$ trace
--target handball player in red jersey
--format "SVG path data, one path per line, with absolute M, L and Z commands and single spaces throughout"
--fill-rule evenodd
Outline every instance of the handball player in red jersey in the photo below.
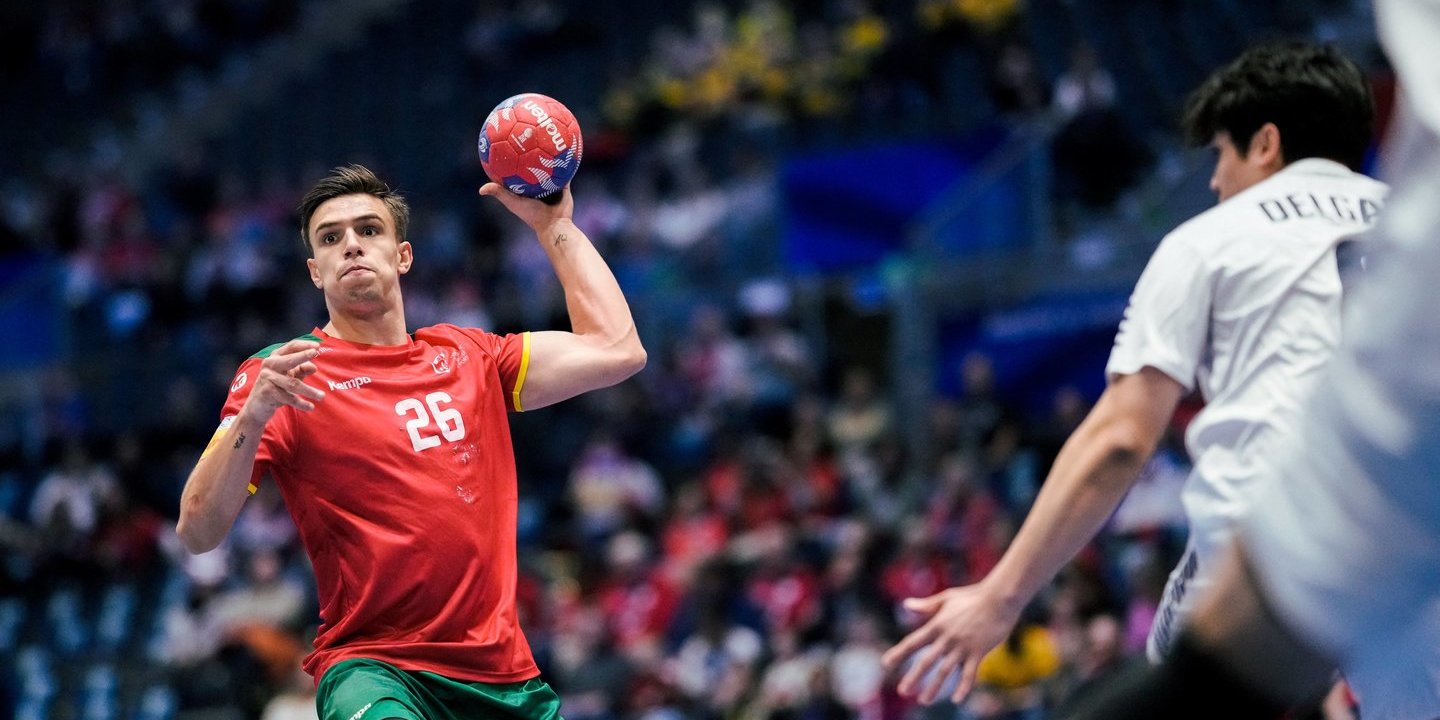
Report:
M 647 359 L 625 299 L 612 274 L 585 234 L 572 223 L 570 190 L 556 206 L 519 197 L 492 183 L 481 187 L 534 230 L 564 289 L 573 332 L 533 332 L 505 335 L 442 324 L 407 333 L 400 279 L 413 265 L 405 200 L 361 165 L 336 168 L 305 195 L 300 210 L 310 280 L 324 295 L 329 322 L 293 340 L 263 349 L 243 363 L 233 378 L 218 430 L 184 486 L 177 532 L 190 552 L 206 552 L 221 543 L 249 495 L 268 475 L 284 497 L 315 571 L 322 624 L 303 668 L 317 679 L 319 715 L 328 720 L 458 717 L 559 718 L 559 699 L 540 676 L 515 614 L 517 481 L 506 412 L 538 408 L 620 382 L 642 369 Z

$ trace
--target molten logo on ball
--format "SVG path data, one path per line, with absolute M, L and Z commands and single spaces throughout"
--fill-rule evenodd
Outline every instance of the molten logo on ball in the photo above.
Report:
M 522 106 L 529 110 L 541 127 L 551 137 L 555 153 L 562 153 L 568 146 L 562 137 L 561 133 L 554 120 L 543 108 L 532 100 L 526 99 Z
M 559 199 L 559 190 L 572 179 L 580 163 L 583 146 L 579 125 L 573 115 L 564 105 L 550 97 L 534 93 L 524 93 L 507 99 L 499 104 L 486 119 L 477 144 L 481 163 L 488 177 L 519 195 L 532 198 Z

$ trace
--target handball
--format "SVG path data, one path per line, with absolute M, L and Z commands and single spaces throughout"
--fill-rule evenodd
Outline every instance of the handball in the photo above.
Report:
M 477 145 L 481 165 L 490 179 L 519 195 L 552 203 L 560 202 L 562 188 L 573 178 L 581 161 L 582 139 L 579 124 L 571 112 L 558 100 L 536 93 L 523 93 L 504 100 L 487 117 L 480 133 Z

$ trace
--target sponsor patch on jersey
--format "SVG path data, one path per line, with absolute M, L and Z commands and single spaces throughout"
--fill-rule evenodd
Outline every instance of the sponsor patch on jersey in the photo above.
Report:
M 359 376 L 354 378 L 340 382 L 331 381 L 327 381 L 330 390 L 334 391 L 341 390 L 357 389 L 372 382 L 372 378 L 368 376 Z

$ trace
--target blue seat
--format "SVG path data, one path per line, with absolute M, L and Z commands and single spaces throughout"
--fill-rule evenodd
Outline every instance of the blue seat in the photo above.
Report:
M 115 720 L 118 716 L 117 699 L 118 681 L 114 667 L 107 663 L 99 663 L 88 669 L 84 675 L 80 702 L 82 720 Z
M 111 584 L 104 592 L 100 613 L 96 625 L 96 640 L 98 648 L 103 652 L 114 653 L 121 649 L 130 636 L 133 628 L 138 600 L 136 589 L 131 583 Z
M 11 597 L 0 598 L 0 654 L 8 654 L 15 650 L 20 640 L 20 631 L 24 624 L 24 620 L 27 613 L 24 601 L 19 598 Z
M 87 648 L 90 635 L 84 615 L 82 597 L 78 588 L 70 587 L 63 587 L 55 590 L 50 596 L 46 606 L 46 613 L 51 631 L 50 643 L 57 651 L 66 655 L 75 655 Z
M 178 704 L 177 696 L 173 688 L 166 685 L 152 685 L 144 691 L 135 709 L 130 716 L 131 720 L 171 720 L 175 715 Z

